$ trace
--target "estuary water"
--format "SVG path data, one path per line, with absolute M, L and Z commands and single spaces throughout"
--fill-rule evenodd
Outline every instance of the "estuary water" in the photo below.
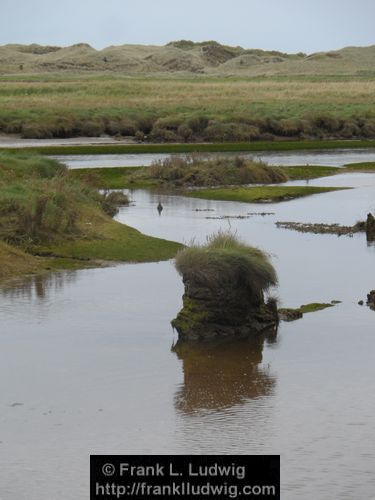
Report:
M 289 500 L 368 500 L 375 496 L 375 395 L 375 312 L 358 304 L 375 285 L 375 247 L 368 245 L 364 234 L 349 237 L 300 233 L 276 228 L 275 221 L 333 222 L 351 225 L 375 209 L 375 175 L 354 173 L 310 181 L 311 185 L 350 186 L 354 188 L 282 203 L 262 205 L 202 200 L 155 194 L 140 190 L 129 191 L 133 204 L 120 210 L 117 219 L 148 234 L 182 242 L 205 241 L 206 236 L 221 228 L 230 228 L 247 242 L 268 251 L 279 275 L 279 286 L 274 292 L 284 307 L 294 307 L 311 302 L 342 301 L 334 307 L 311 314 L 293 323 L 281 323 L 277 337 L 213 348 L 173 348 L 176 338 L 169 324 L 182 306 L 183 285 L 172 261 L 65 272 L 22 280 L 0 293 L 0 500 L 74 500 L 88 498 L 89 454 L 228 454 L 281 454 L 282 474 L 282 498 Z M 159 201 L 164 205 L 160 216 L 156 208 Z
M 299 165 L 313 165 L 336 166 L 341 167 L 348 163 L 363 162 L 371 162 L 375 161 L 375 149 L 366 148 L 368 149 L 346 149 L 330 151 L 298 151 L 292 152 L 288 151 L 282 152 L 240 152 L 235 156 L 263 161 L 270 165 L 294 166 Z M 150 166 L 153 162 L 163 160 L 172 156 L 183 156 L 185 155 L 162 154 L 115 154 L 111 155 L 75 155 L 55 156 L 53 157 L 63 162 L 70 168 L 75 168 L 116 167 L 121 166 L 125 167 L 136 166 Z M 209 153 L 204 155 L 208 158 L 218 156 L 233 156 L 233 153 Z

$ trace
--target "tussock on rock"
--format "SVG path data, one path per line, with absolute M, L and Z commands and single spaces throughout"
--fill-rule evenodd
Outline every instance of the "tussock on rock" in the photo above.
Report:
M 206 245 L 201 246 L 197 245 L 185 249 L 176 255 L 176 268 L 182 276 L 185 287 L 185 293 L 183 299 L 183 308 L 171 324 L 177 329 L 180 338 L 198 340 L 232 336 L 242 337 L 257 333 L 271 327 L 276 327 L 278 320 L 276 302 L 271 300 L 266 304 L 264 300 L 264 291 L 277 283 L 277 277 L 273 267 L 264 253 L 239 241 L 236 236 L 228 232 L 219 232 L 208 238 Z

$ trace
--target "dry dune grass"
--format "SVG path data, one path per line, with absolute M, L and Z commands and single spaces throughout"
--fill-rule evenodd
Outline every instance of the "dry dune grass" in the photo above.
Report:
M 299 54 L 289 55 L 274 51 L 248 50 L 220 45 L 215 42 L 194 43 L 181 40 L 163 47 L 149 46 L 131 46 L 109 47 L 99 52 L 86 44 L 80 44 L 67 48 L 11 45 L 0 47 L 0 131 L 7 133 L 19 133 L 28 138 L 40 138 L 111 135 L 134 137 L 137 141 L 170 142 L 206 141 L 213 142 L 271 140 L 275 137 L 289 137 L 306 139 L 375 138 L 375 71 L 375 47 L 347 48 L 340 51 L 309 55 Z M 203 117 L 204 127 L 193 122 Z

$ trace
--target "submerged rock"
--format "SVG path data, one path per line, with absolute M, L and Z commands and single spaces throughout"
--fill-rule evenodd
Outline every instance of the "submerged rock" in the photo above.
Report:
M 369 212 L 367 216 L 366 227 L 366 232 L 367 240 L 371 242 L 374 241 L 375 241 L 375 220 L 374 216 L 370 213 Z
M 282 308 L 284 309 L 279 309 L 278 313 L 279 315 L 279 319 L 283 321 L 294 321 L 303 317 L 303 313 L 302 312 L 299 308 L 295 309 L 291 308 Z
M 240 338 L 251 336 L 270 329 L 277 329 L 278 317 L 276 301 L 272 299 L 265 303 L 264 292 L 269 286 L 276 284 L 276 274 L 266 255 L 259 250 L 243 244 L 230 234 L 219 233 L 211 238 L 205 246 L 195 246 L 181 251 L 176 258 L 176 267 L 182 276 L 185 289 L 183 300 L 183 308 L 172 322 L 172 326 L 177 330 L 180 340 L 208 340 L 233 337 Z
M 345 235 L 352 236 L 354 233 L 363 232 L 366 230 L 366 224 L 360 221 L 352 226 L 344 226 L 337 224 L 331 224 L 319 223 L 315 224 L 311 223 L 291 222 L 283 222 L 279 221 L 275 223 L 278 228 L 288 229 L 293 230 L 300 232 L 306 233 L 321 234 L 335 234 L 339 236 Z
M 283 321 L 294 321 L 298 319 L 302 318 L 305 313 L 317 312 L 341 303 L 341 301 L 337 300 L 332 300 L 331 303 L 311 303 L 302 305 L 298 308 L 280 308 L 278 311 L 279 319 Z
M 367 294 L 367 305 L 373 310 L 375 310 L 375 290 L 373 290 L 368 293 L 370 294 Z

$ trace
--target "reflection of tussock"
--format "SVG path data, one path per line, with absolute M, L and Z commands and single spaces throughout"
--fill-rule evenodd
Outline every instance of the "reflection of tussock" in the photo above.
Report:
M 175 408 L 182 413 L 191 413 L 201 410 L 216 410 L 229 407 L 243 403 L 245 400 L 257 398 L 271 394 L 275 385 L 275 379 L 268 370 L 260 366 L 262 359 L 262 354 L 265 337 L 260 335 L 256 340 L 246 340 L 215 343 L 196 343 L 178 342 L 172 349 L 183 364 L 184 382 L 175 395 Z M 275 339 L 273 333 L 270 341 Z
M 57 272 L 49 274 L 32 276 L 15 281 L 13 281 L 11 286 L 1 289 L 1 294 L 13 298 L 24 298 L 31 299 L 35 297 L 41 300 L 46 300 L 51 292 L 55 292 L 63 289 L 65 285 L 75 282 L 77 275 L 75 271 L 66 271 L 62 272 Z

